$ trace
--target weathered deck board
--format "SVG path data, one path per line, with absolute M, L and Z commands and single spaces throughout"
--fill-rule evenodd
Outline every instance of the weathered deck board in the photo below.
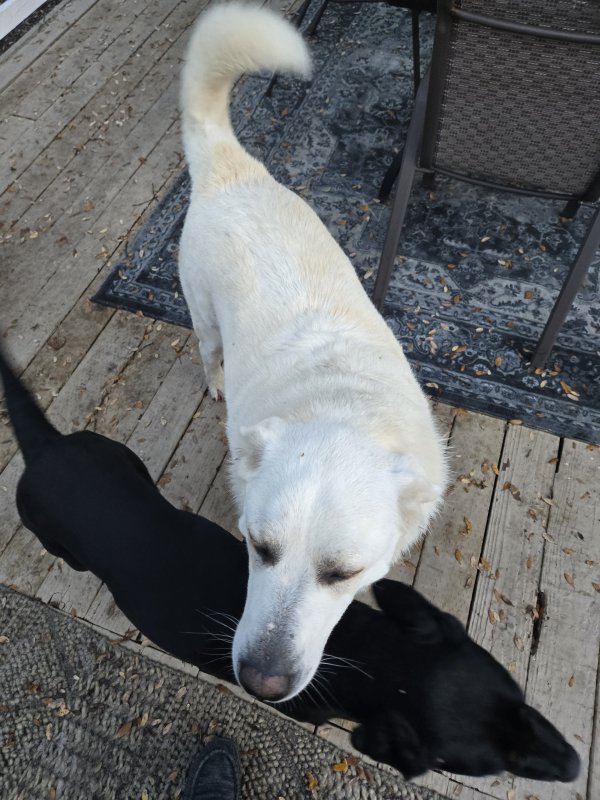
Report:
M 43 308 L 35 309 L 30 296 L 18 298 L 10 309 L 7 319 L 15 362 L 19 365 L 25 365 L 88 286 L 96 275 L 103 261 L 107 261 L 119 244 L 128 234 L 130 223 L 128 210 L 138 203 L 148 203 L 153 196 L 152 184 L 161 186 L 179 163 L 180 156 L 176 149 L 178 138 L 173 130 L 174 138 L 163 137 L 147 156 L 142 152 L 145 162 L 131 169 L 130 159 L 112 165 L 117 172 L 113 181 L 114 193 L 105 210 L 89 230 L 78 227 L 79 232 L 74 242 L 74 255 L 67 257 L 65 253 L 53 253 L 45 275 L 33 282 L 37 292 L 43 290 L 45 302 Z M 156 127 L 165 134 L 171 124 L 168 114 L 169 104 L 165 101 L 164 106 L 160 102 L 147 114 L 153 116 Z M 149 187 L 144 185 L 141 191 L 137 174 L 144 167 L 155 171 Z M 30 245 L 42 237 L 32 240 L 26 238 L 24 245 L 28 250 L 28 259 L 42 259 L 42 252 L 36 254 Z M 149 135 L 152 128 L 154 137 L 160 135 L 147 118 Z M 171 100 L 175 103 L 176 91 L 173 82 Z M 115 193 L 122 188 L 117 202 Z M 166 146 L 171 152 L 165 153 Z M 59 241 L 63 233 L 59 232 Z
M 229 489 L 227 461 L 228 456 L 224 456 L 222 464 L 199 510 L 200 514 L 217 523 L 241 539 L 242 537 L 237 526 L 238 520 L 238 514 Z
M 452 480 L 441 511 L 425 541 L 414 584 L 415 588 L 431 598 L 431 592 L 445 610 L 467 623 L 471 600 L 496 477 L 494 467 L 499 462 L 504 438 L 505 425 L 502 421 L 473 414 L 460 414 L 456 417 L 449 445 Z
M 470 635 L 504 665 L 522 687 L 526 681 L 534 627 L 533 610 L 537 607 L 539 582 L 544 546 L 544 535 L 550 507 L 544 500 L 551 497 L 558 453 L 558 437 L 509 424 L 502 452 L 485 541 L 478 573 L 468 628 Z M 503 800 L 513 787 L 513 779 L 510 775 L 483 779 L 464 778 L 460 781 Z
M 166 0 L 152 0 L 148 3 L 122 3 L 117 0 L 100 0 L 87 14 L 89 25 L 86 36 L 79 35 L 75 42 L 70 42 L 72 28 L 50 49 L 58 54 L 58 63 L 52 70 L 41 72 L 44 64 L 36 62 L 32 68 L 40 78 L 33 88 L 23 92 L 23 82 L 31 83 L 29 75 L 19 77 L 3 94 L 3 103 L 14 109 L 13 116 L 3 124 L 3 137 L 7 147 L 7 157 L 0 165 L 0 185 L 3 189 L 20 176 L 32 154 L 40 152 L 54 139 L 107 81 L 111 80 L 130 56 L 132 37 L 141 48 L 155 29 L 172 11 L 173 5 Z M 31 120 L 28 128 L 22 129 L 22 119 Z M 105 19 L 110 19 L 115 28 L 105 26 Z
M 3 61 L 0 65 L 0 94 L 19 75 L 33 64 L 37 58 L 47 52 L 53 43 L 77 23 L 81 25 L 80 19 L 98 0 L 67 0 L 49 12 L 39 24 L 35 26 L 13 44 L 10 50 L 10 58 Z
M 196 512 L 204 500 L 225 457 L 226 449 L 224 422 L 225 406 L 212 400 L 206 393 L 201 401 L 170 460 L 159 482 L 164 495 L 176 506 Z
M 177 74 L 182 45 L 180 41 L 193 14 L 187 4 L 178 4 L 163 25 L 156 28 L 143 47 L 135 50 L 121 68 L 79 112 L 65 132 L 54 139 L 2 197 L 2 211 L 11 221 L 11 226 L 26 227 L 45 234 L 56 226 L 65 225 L 64 215 L 68 213 L 77 217 L 73 224 L 81 224 L 82 218 L 94 219 L 107 191 L 113 188 L 109 179 L 113 177 L 112 169 L 102 173 L 119 148 L 129 157 L 138 150 L 136 127 L 148 110 L 157 102 Z M 61 236 L 68 236 L 68 231 L 62 229 Z
M 586 795 L 588 764 L 591 755 L 600 637 L 600 595 L 594 588 L 594 583 L 600 586 L 600 539 L 597 532 L 600 519 L 600 450 L 566 439 L 554 486 L 549 516 L 540 584 L 546 603 L 536 654 L 531 660 L 527 682 L 527 700 L 558 726 L 578 752 L 582 761 L 582 771 L 578 780 L 567 787 L 553 783 L 544 789 L 543 800 L 560 800 Z M 536 783 L 516 779 L 515 787 L 520 795 L 538 794 Z

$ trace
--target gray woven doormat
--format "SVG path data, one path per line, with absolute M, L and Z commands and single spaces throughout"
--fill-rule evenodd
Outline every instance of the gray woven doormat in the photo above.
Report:
M 405 783 L 388 772 L 366 765 L 367 774 L 354 762 L 344 773 L 331 768 L 345 757 L 341 750 L 291 722 L 235 695 L 112 643 L 84 624 L 16 592 L 0 587 L 0 777 L 2 800 L 137 800 L 181 797 L 187 767 L 209 732 L 232 736 L 240 746 L 243 774 L 243 798 L 250 800 L 299 800 L 303 798 L 338 800 L 442 800 L 440 795 Z M 311 774 L 312 791 L 307 787 Z

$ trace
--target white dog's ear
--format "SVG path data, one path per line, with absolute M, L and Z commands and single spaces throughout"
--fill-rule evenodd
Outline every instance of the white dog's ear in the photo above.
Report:
M 423 505 L 436 502 L 440 499 L 442 492 L 442 487 L 428 479 L 415 461 L 411 456 L 396 454 L 393 457 L 392 473 L 397 477 L 398 483 L 400 508 L 404 517 L 410 515 L 418 517 L 423 514 Z M 416 519 L 417 525 L 422 524 Z
M 281 418 L 274 416 L 265 419 L 255 425 L 247 427 L 240 427 L 242 442 L 239 452 L 240 465 L 243 475 L 247 479 L 258 470 L 267 444 L 278 439 L 287 424 Z

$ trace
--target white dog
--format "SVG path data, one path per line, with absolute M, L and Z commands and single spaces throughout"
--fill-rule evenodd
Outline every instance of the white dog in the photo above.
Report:
M 307 77 L 311 61 L 300 33 L 271 10 L 237 4 L 217 6 L 203 14 L 193 31 L 182 78 L 183 139 L 192 179 L 192 196 L 181 240 L 180 269 L 182 286 L 192 314 L 211 396 L 226 396 L 228 414 L 227 433 L 232 452 L 231 479 L 240 514 L 239 526 L 249 545 L 250 574 L 246 607 L 233 639 L 233 660 L 236 677 L 253 695 L 276 701 L 290 698 L 307 686 L 317 668 L 329 634 L 356 593 L 384 575 L 397 557 L 421 536 L 444 490 L 446 475 L 443 448 L 428 405 L 398 343 L 364 292 L 348 259 L 307 204 L 272 178 L 265 168 L 242 148 L 231 129 L 228 107 L 232 83 L 245 71 L 286 70 Z

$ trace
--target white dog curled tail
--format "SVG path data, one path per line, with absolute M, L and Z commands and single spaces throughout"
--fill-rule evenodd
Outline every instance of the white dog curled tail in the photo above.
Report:
M 202 182 L 215 143 L 223 140 L 233 142 L 239 147 L 232 130 L 229 114 L 230 93 L 234 83 L 243 73 L 267 70 L 292 73 L 307 78 L 311 71 L 311 57 L 301 34 L 287 21 L 270 9 L 236 2 L 213 7 L 200 16 L 192 33 L 182 74 L 181 96 L 183 140 L 193 182 Z

